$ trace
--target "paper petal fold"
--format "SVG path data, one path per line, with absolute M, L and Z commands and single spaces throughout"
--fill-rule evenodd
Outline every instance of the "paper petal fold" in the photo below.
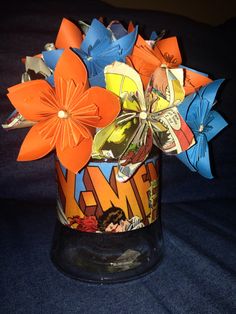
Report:
M 57 85 L 56 83 L 59 78 L 64 80 L 67 81 L 71 80 L 75 82 L 76 83 L 81 85 L 81 93 L 86 89 L 88 88 L 87 73 L 86 69 L 83 63 L 77 55 L 70 49 L 65 49 L 62 55 L 57 64 L 54 74 L 54 78 L 56 86 L 56 90 L 57 89 Z
M 89 49 L 89 48 L 94 46 L 96 42 L 100 42 L 104 40 L 105 39 L 109 39 L 111 42 L 112 33 L 100 22 L 96 19 L 93 19 L 90 27 L 87 33 L 85 38 L 82 43 L 80 47 L 80 49 L 88 53 Z
M 35 76 L 38 75 L 40 75 L 45 78 L 45 77 L 49 77 L 51 74 L 51 72 L 42 59 L 37 57 L 32 57 L 28 56 L 26 57 L 25 66 L 26 72 L 30 73 L 29 72 L 29 71 L 33 72 Z
M 168 154 L 177 154 L 182 152 L 186 150 L 194 144 L 194 137 L 192 132 L 189 127 L 179 113 L 176 107 L 174 107 L 163 111 L 159 113 L 155 119 L 156 121 L 151 122 L 152 127 L 153 131 L 153 138 L 155 145 L 159 148 L 164 152 Z
M 206 138 L 202 140 L 206 142 L 205 143 L 204 153 L 200 158 L 196 157 L 199 155 L 199 151 L 202 147 L 200 146 L 204 144 L 202 142 L 200 143 L 198 142 L 192 147 L 189 150 L 178 155 L 177 156 L 190 170 L 194 172 L 198 172 L 201 175 L 209 179 L 212 179 L 213 177 L 211 170 L 210 163 L 209 154 L 209 150 Z
M 78 27 L 73 23 L 67 19 L 65 18 L 63 18 L 58 34 L 56 39 L 55 46 L 60 49 L 73 47 L 77 47 L 79 48 L 83 39 L 82 33 Z
M 41 129 L 43 121 L 39 122 L 30 129 L 25 138 L 22 145 L 17 159 L 19 161 L 24 161 L 35 160 L 45 156 L 54 148 L 51 143 L 51 138 L 45 139 L 39 133 Z
M 76 173 L 80 170 L 86 165 L 89 160 L 91 156 L 92 142 L 92 138 L 88 138 L 81 141 L 78 146 L 72 147 L 68 147 L 62 150 L 59 144 L 57 144 L 56 149 L 57 155 L 60 161 L 64 167 L 75 173 Z
M 208 129 L 206 133 L 207 140 L 209 141 L 218 134 L 221 130 L 227 126 L 227 123 L 219 113 L 213 110 L 211 110 L 208 123 Z
M 54 70 L 57 64 L 57 63 L 61 56 L 64 50 L 65 49 L 55 49 L 57 50 L 45 51 L 42 52 L 43 58 L 46 64 L 50 69 Z
M 124 63 L 118 62 L 114 62 L 113 64 L 109 65 L 104 69 L 106 84 L 106 88 L 114 93 L 120 97 L 123 101 L 123 109 L 135 111 L 146 110 L 144 97 L 143 86 L 140 77 L 136 71 L 132 68 Z
M 185 75 L 184 82 L 184 88 L 186 95 L 188 95 L 197 91 L 199 88 L 208 84 L 213 81 L 207 76 L 209 75 L 206 74 L 187 67 L 180 65 L 181 66 L 179 67 L 184 69 L 184 77 Z
M 154 53 L 159 60 L 166 65 L 171 68 L 176 67 L 182 63 L 182 60 L 178 44 L 177 39 L 176 37 L 168 37 L 170 38 L 163 39 L 158 41 L 156 45 L 154 47 Z
M 93 147 L 93 156 L 97 158 L 101 157 L 106 158 L 119 158 L 125 152 L 127 148 L 131 143 L 134 136 L 137 132 L 137 123 L 136 119 L 132 119 L 128 122 L 118 123 L 121 117 L 116 118 L 116 121 L 107 127 L 98 131 L 94 138 Z
M 45 118 L 49 116 L 57 111 L 57 105 L 50 107 L 42 101 L 44 94 L 48 94 L 53 93 L 52 87 L 46 81 L 42 80 L 33 80 L 35 81 L 30 81 L 13 86 L 8 89 L 9 93 L 7 95 L 10 100 L 16 109 L 23 115 L 25 119 L 33 121 L 38 121 Z
M 89 116 L 88 119 L 88 125 L 99 128 L 104 127 L 112 123 L 119 113 L 120 111 L 120 104 L 119 99 L 116 95 L 111 92 L 100 87 L 91 87 L 91 88 L 87 90 L 83 96 L 83 98 L 80 102 L 80 108 L 81 108 L 87 105 L 91 104 L 96 106 L 98 110 L 98 115 L 99 119 L 95 120 L 89 120 Z
M 136 171 L 145 160 L 148 156 L 152 148 L 152 143 L 153 143 L 151 130 L 146 125 L 142 125 L 137 131 L 129 146 L 118 162 L 118 172 L 116 177 L 119 182 L 124 182 L 131 178 Z
M 118 39 L 126 35 L 127 35 L 128 32 L 120 22 L 116 21 L 112 21 L 108 26 L 107 28 L 111 30 L 113 37 L 113 38 Z
M 120 53 L 121 58 L 124 58 L 132 52 L 133 47 L 135 43 L 138 32 L 138 27 L 136 26 L 134 30 L 135 31 L 133 31 L 117 40 L 112 43 L 111 46 L 119 45 Z M 115 61 L 114 59 L 113 61 Z M 124 59 L 123 61 L 125 61 Z

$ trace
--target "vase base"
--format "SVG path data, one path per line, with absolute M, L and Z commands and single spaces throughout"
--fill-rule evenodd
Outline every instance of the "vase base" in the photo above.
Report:
M 51 252 L 51 259 L 57 269 L 73 279 L 89 282 L 100 283 L 109 283 L 122 282 L 134 279 L 149 273 L 157 267 L 161 259 L 163 246 L 162 233 L 160 219 L 158 219 L 153 223 L 146 227 L 132 231 L 117 233 L 96 233 L 80 232 L 67 227 L 57 221 L 54 236 Z

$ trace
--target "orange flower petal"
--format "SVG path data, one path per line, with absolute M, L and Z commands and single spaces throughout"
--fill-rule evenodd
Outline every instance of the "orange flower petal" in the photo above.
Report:
M 128 25 L 128 33 L 130 33 L 135 30 L 135 28 L 132 21 L 130 21 Z
M 182 63 L 182 60 L 178 44 L 177 39 L 176 37 L 171 37 L 169 38 L 163 39 L 157 42 L 156 46 L 154 48 L 154 52 L 158 59 L 162 58 L 162 63 L 164 63 L 168 65 L 166 66 L 172 67 L 176 67 Z
M 188 69 L 184 69 L 185 73 L 184 88 L 186 96 L 187 95 L 188 95 L 195 92 L 202 86 L 206 85 L 211 82 L 213 81 L 208 77 L 194 71 L 192 71 Z
M 75 85 L 81 85 L 80 90 L 81 95 L 88 87 L 87 71 L 84 64 L 78 56 L 70 49 L 65 49 L 58 62 L 54 73 L 55 84 L 56 92 L 58 95 L 62 95 L 66 93 L 67 85 L 60 82 L 73 80 Z
M 77 108 L 73 109 L 77 119 L 88 125 L 95 127 L 104 127 L 112 123 L 119 113 L 120 111 L 120 104 L 119 97 L 113 93 L 103 88 L 99 87 L 92 87 L 86 91 L 78 104 Z M 89 110 L 92 104 L 97 110 L 91 116 Z M 88 113 L 84 110 L 82 110 L 88 108 Z
M 144 38 L 140 35 L 138 35 L 137 38 L 135 45 L 137 47 L 145 47 L 149 50 L 151 50 L 150 46 L 148 45 Z
M 151 76 L 156 68 L 162 64 L 156 59 L 156 65 L 152 64 L 144 63 L 146 62 L 142 61 L 141 60 L 139 57 L 133 56 L 132 59 L 130 57 L 126 57 L 126 63 L 130 66 L 134 68 L 139 74 L 143 84 L 143 88 L 145 91 L 147 87 L 150 80 Z
M 141 63 L 143 68 L 144 68 L 146 64 L 150 64 L 153 65 L 154 68 L 160 65 L 161 65 L 161 60 L 158 59 L 154 52 L 154 51 L 140 35 L 138 35 L 138 39 L 133 49 L 133 53 L 132 53 L 131 57 L 135 57 L 135 67 L 138 66 L 139 62 Z
M 62 150 L 59 142 L 56 146 L 56 149 L 57 155 L 62 165 L 71 171 L 75 173 L 76 173 L 84 167 L 90 159 L 92 147 L 92 138 L 87 138 L 89 139 L 83 139 L 77 146 L 73 147 L 68 147 Z
M 39 133 L 39 132 L 41 128 L 41 122 L 38 123 L 32 127 L 26 136 L 21 147 L 17 160 L 20 161 L 26 161 L 38 159 L 48 154 L 54 147 L 50 144 L 51 140 L 52 139 L 43 139 Z
M 9 93 L 7 95 L 10 100 L 15 108 L 23 115 L 25 119 L 33 121 L 38 121 L 56 112 L 57 110 L 57 105 L 53 101 L 51 96 L 54 92 L 50 84 L 43 80 L 35 80 L 29 81 L 24 83 L 18 84 L 8 89 Z M 50 103 L 42 100 L 48 96 L 50 99 Z
M 72 47 L 73 48 L 80 48 L 81 43 L 83 39 L 82 34 L 82 33 L 78 27 L 73 23 L 67 19 L 63 18 L 56 40 L 55 44 L 56 48 L 60 49 Z
M 140 35 L 138 35 L 136 43 L 133 49 L 132 54 L 127 57 L 126 59 L 127 63 L 135 69 L 139 74 L 142 80 L 144 87 L 145 90 L 152 74 L 157 67 L 161 65 L 162 61 L 158 59 L 153 50 Z

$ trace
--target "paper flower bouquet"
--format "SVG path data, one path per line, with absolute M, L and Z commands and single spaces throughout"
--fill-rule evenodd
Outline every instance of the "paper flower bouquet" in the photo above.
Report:
M 158 216 L 157 201 L 159 151 L 176 156 L 192 170 L 208 178 L 212 178 L 209 159 L 208 142 L 227 125 L 219 113 L 213 110 L 217 91 L 223 80 L 212 81 L 207 75 L 183 66 L 181 55 L 176 37 L 164 38 L 153 32 L 150 39 L 146 40 L 138 33 L 138 27 L 130 23 L 127 31 L 119 21 L 113 21 L 107 26 L 95 18 L 89 26 L 80 20 L 77 25 L 63 18 L 55 43 L 46 44 L 42 53 L 23 59 L 26 69 L 21 83 L 9 88 L 8 98 L 16 109 L 2 126 L 6 129 L 28 126 L 30 129 L 21 147 L 18 158 L 19 161 L 36 160 L 55 150 L 60 195 L 58 209 L 60 221 L 65 225 L 78 230 L 88 232 L 122 232 L 144 227 L 156 220 Z

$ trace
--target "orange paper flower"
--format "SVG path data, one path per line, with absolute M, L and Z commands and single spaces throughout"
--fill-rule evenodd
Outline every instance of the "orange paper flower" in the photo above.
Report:
M 138 34 L 137 40 L 135 44 L 133 49 L 132 54 L 127 57 L 127 62 L 130 66 L 134 67 L 139 74 L 142 80 L 145 90 L 151 77 L 155 70 L 159 68 L 164 64 L 168 68 L 177 68 L 181 65 L 182 61 L 181 55 L 176 37 L 171 37 L 157 41 L 153 48 Z M 184 86 L 185 94 L 187 95 L 194 92 L 202 86 L 207 84 L 211 82 L 211 79 L 199 72 L 184 67 L 185 74 L 184 81 Z
M 37 122 L 30 130 L 25 139 L 21 147 L 18 157 L 18 161 L 25 161 L 38 159 L 46 155 L 55 148 L 58 157 L 63 166 L 76 173 L 90 160 L 93 138 L 92 133 L 96 127 L 100 128 L 109 125 L 116 117 L 120 110 L 119 98 L 111 92 L 103 88 L 97 87 L 88 88 L 87 72 L 85 66 L 77 55 L 71 49 L 66 49 L 63 53 L 55 69 L 55 88 L 52 88 L 49 83 L 43 80 L 36 80 L 16 85 L 10 88 L 8 96 L 14 106 L 26 119 Z

